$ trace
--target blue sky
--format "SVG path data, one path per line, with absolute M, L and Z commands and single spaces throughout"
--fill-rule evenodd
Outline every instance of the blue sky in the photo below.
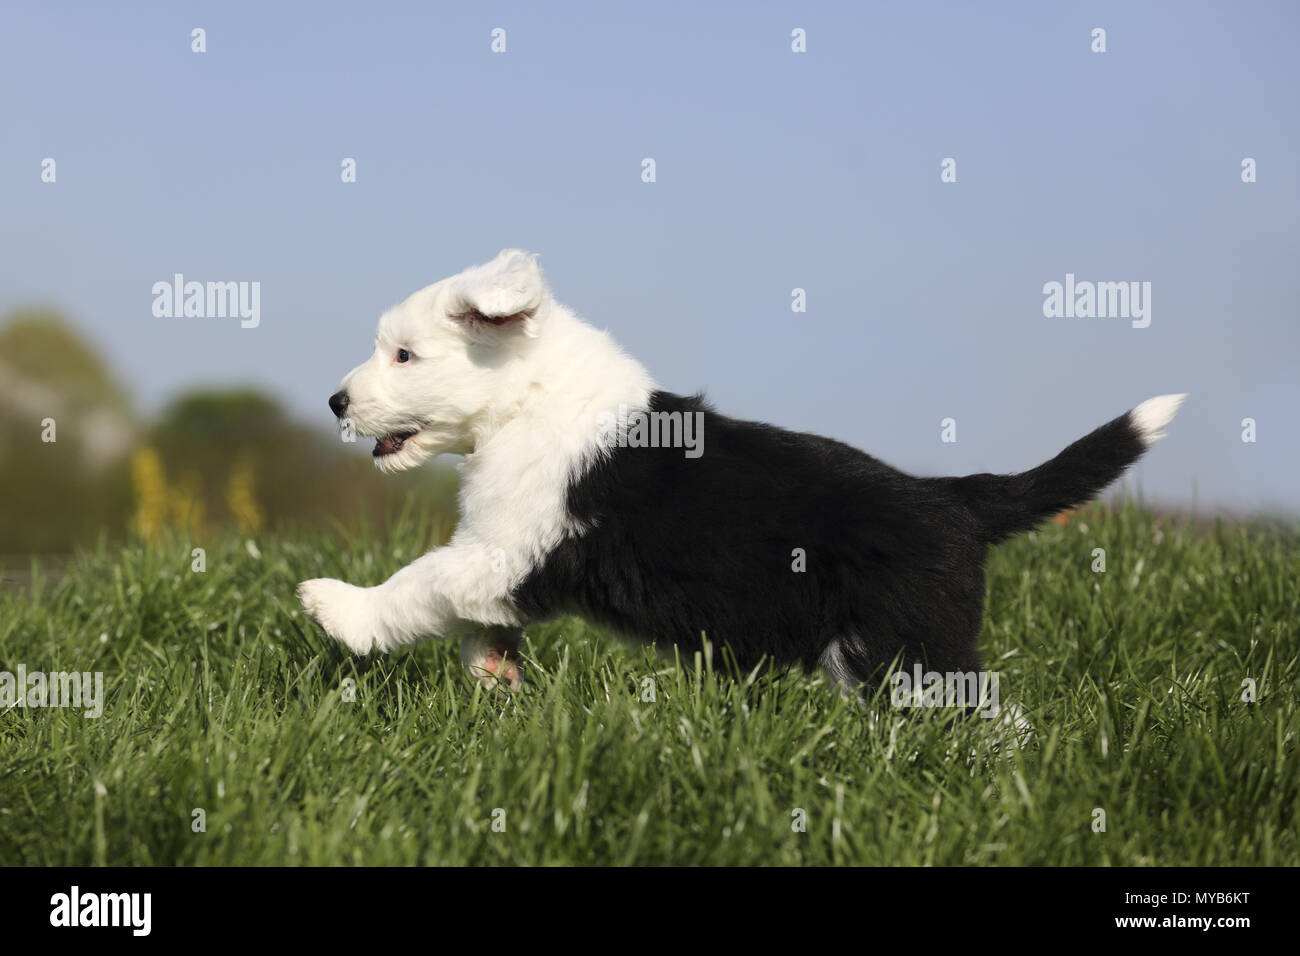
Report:
M 379 311 L 417 288 L 514 245 L 540 252 L 556 296 L 595 324 L 609 328 L 672 391 L 706 390 L 723 412 L 832 435 L 918 474 L 1024 470 L 1143 398 L 1173 390 L 1193 393 L 1167 439 L 1132 473 L 1131 486 L 1169 505 L 1300 511 L 1300 279 L 1298 5 L 1290 3 L 284 4 L 220 3 L 9 5 L 0 37 L 0 314 L 29 303 L 58 307 L 99 345 L 146 411 L 195 384 L 255 383 L 279 394 L 299 417 L 329 426 L 326 398 L 369 349 Z M 151 285 L 180 271 L 189 279 L 261 282 L 262 318 L 255 330 L 231 320 L 154 318 Z M 1134 330 L 1126 320 L 1044 318 L 1042 285 L 1070 273 L 1082 280 L 1151 282 L 1152 325 Z M 940 419 L 957 419 L 957 443 L 940 442 Z M 342 158 L 357 159 L 358 182 L 340 182 Z M 191 28 L 206 29 L 207 53 L 190 52 Z M 943 158 L 956 158 L 957 183 L 939 182 Z M 57 160 L 57 183 L 40 182 L 42 158 Z M 1258 182 L 1241 183 L 1242 158 L 1257 160 Z M 1090 52 L 1093 27 L 1107 30 L 1107 53 Z M 807 313 L 790 311 L 793 288 L 807 289 Z M 807 53 L 790 51 L 793 28 L 807 30 Z M 490 52 L 494 27 L 506 29 L 507 53 Z M 1244 417 L 1257 420 L 1257 443 L 1240 441 Z M 657 182 L 641 182 L 642 158 L 656 159 Z

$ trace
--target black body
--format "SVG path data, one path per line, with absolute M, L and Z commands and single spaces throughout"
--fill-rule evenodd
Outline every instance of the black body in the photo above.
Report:
M 715 412 L 699 398 L 655 392 L 651 411 L 704 412 L 704 454 L 692 460 L 679 448 L 617 448 L 573 482 L 567 495 L 570 512 L 589 531 L 564 541 L 516 588 L 513 597 L 520 610 L 535 620 L 571 612 L 639 639 L 697 649 L 704 634 L 716 645 L 729 645 L 741 667 L 750 669 L 766 657 L 779 664 L 818 665 L 832 640 L 851 684 L 878 684 L 894 659 L 939 671 L 978 671 L 977 641 L 984 601 L 984 567 L 988 545 L 1032 526 L 1049 515 L 1092 498 L 1146 449 L 1127 414 L 1096 430 L 1042 466 L 1018 475 L 920 478 L 907 475 L 848 445 L 826 438 L 728 418 Z M 795 571 L 795 549 L 804 549 L 807 570 Z

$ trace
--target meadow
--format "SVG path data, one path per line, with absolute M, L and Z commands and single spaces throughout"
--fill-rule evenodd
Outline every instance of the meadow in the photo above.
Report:
M 0 601 L 0 670 L 103 672 L 103 715 L 89 719 L 79 707 L 0 709 L 0 858 L 7 864 L 137 865 L 324 864 L 1080 865 L 1299 864 L 1300 531 L 1283 523 L 1182 520 L 1129 504 L 1088 509 L 993 550 L 981 652 L 1000 677 L 1001 702 L 1018 705 L 1035 730 L 1022 739 L 983 719 L 953 722 L 949 710 L 895 710 L 880 696 L 863 706 L 838 694 L 820 674 L 770 669 L 735 674 L 723 648 L 685 658 L 670 648 L 632 648 L 573 618 L 535 626 L 527 631 L 528 688 L 508 698 L 483 690 L 463 671 L 455 642 L 431 640 L 394 655 L 359 660 L 346 655 L 302 617 L 293 595 L 297 581 L 323 575 L 376 584 L 449 531 L 430 516 L 411 510 L 370 531 L 215 532 L 196 542 L 174 533 L 87 548 L 54 577 L 38 566 L 4 567 Z

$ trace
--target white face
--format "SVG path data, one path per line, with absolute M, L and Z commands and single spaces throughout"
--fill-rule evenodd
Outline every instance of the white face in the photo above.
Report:
M 534 255 L 507 248 L 486 265 L 473 267 L 418 291 L 380 317 L 373 355 L 345 376 L 335 400 L 346 394 L 347 403 L 339 418 L 350 421 L 358 434 L 375 438 L 374 459 L 380 470 L 394 472 L 409 469 L 440 453 L 472 453 L 475 433 L 491 414 L 491 406 L 510 390 L 506 383 L 541 327 L 550 298 Z

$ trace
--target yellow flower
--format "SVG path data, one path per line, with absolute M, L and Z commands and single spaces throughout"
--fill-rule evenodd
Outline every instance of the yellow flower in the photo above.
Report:
M 173 527 L 192 536 L 202 533 L 205 514 L 201 479 L 197 470 L 191 470 L 184 475 L 180 482 L 171 489 L 170 500 Z
M 157 451 L 150 447 L 143 447 L 133 454 L 131 464 L 132 482 L 136 506 L 132 521 L 132 527 L 142 537 L 151 538 L 160 533 L 166 523 L 168 507 L 168 489 L 162 460 Z
M 242 531 L 250 534 L 260 530 L 264 524 L 264 516 L 255 496 L 255 468 L 252 459 L 246 456 L 239 459 L 229 475 L 226 491 L 227 508 L 231 516 Z

